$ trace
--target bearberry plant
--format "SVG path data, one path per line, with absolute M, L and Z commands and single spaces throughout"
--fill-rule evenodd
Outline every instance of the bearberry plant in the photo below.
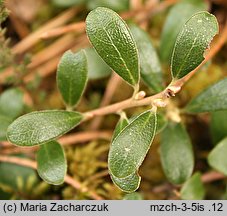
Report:
M 173 33 L 177 35 L 175 44 L 171 44 L 168 40 L 168 34 L 164 35 L 162 39 L 165 43 L 161 45 L 161 55 L 162 59 L 168 59 L 168 50 L 172 50 L 171 64 L 170 68 L 172 81 L 167 86 L 163 75 L 159 60 L 148 34 L 136 25 L 132 23 L 127 24 L 117 13 L 110 9 L 102 7 L 98 7 L 89 13 L 86 19 L 86 33 L 93 47 L 100 57 L 126 82 L 133 88 L 132 97 L 124 101 L 83 113 L 75 112 L 76 107 L 86 87 L 88 72 L 88 60 L 87 53 L 83 50 L 76 53 L 69 51 L 65 52 L 59 63 L 57 71 L 57 85 L 65 104 L 66 110 L 47 110 L 28 113 L 18 118 L 9 125 L 7 132 L 7 137 L 10 142 L 18 146 L 25 147 L 40 146 L 37 154 L 38 172 L 41 178 L 51 184 L 63 184 L 67 168 L 65 154 L 57 138 L 68 132 L 80 124 L 93 118 L 113 113 L 121 114 L 113 135 L 108 157 L 108 163 L 109 173 L 113 182 L 122 190 L 129 193 L 137 190 L 140 184 L 141 178 L 139 174 L 139 170 L 156 134 L 160 133 L 161 137 L 160 155 L 164 173 L 171 183 L 178 184 L 183 184 L 182 191 L 182 198 L 188 198 L 187 194 L 190 187 L 195 184 L 198 190 L 196 199 L 204 196 L 199 172 L 192 175 L 194 167 L 194 155 L 190 138 L 181 119 L 178 109 L 170 109 L 172 97 L 180 91 L 183 84 L 191 75 L 193 70 L 203 62 L 206 51 L 213 38 L 218 32 L 218 26 L 216 18 L 210 13 L 196 9 L 191 17 L 177 29 L 172 29 Z M 182 109 L 183 113 L 195 114 L 227 109 L 227 101 L 225 96 L 227 92 L 227 79 L 224 79 L 209 87 L 194 98 Z M 215 147 L 208 157 L 210 165 L 223 173 L 227 174 L 225 155 L 227 147 L 226 139 Z M 128 119 L 126 114 L 129 107 L 146 107 L 145 111 Z M 140 82 L 141 78 L 153 91 L 154 95 L 146 97 L 146 93 L 140 90 Z M 167 25 L 164 30 L 167 34 L 171 26 Z

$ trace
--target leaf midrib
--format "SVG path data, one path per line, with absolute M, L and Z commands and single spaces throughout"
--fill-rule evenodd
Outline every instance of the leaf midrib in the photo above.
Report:
M 127 71 L 128 71 L 129 77 L 134 85 L 135 83 L 136 85 L 136 81 L 132 75 L 131 72 L 128 67 L 126 63 L 121 54 L 115 45 L 113 41 L 105 27 L 103 25 L 103 30 L 104 30 L 112 45 L 120 57 L 120 58 L 122 61 Z

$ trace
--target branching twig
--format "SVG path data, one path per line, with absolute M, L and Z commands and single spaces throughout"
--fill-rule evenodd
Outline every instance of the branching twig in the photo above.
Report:
M 121 102 L 117 103 L 104 107 L 99 108 L 85 113 L 86 119 L 84 120 L 88 120 L 96 116 L 100 116 L 105 115 L 112 113 L 115 113 L 122 110 L 134 107 L 147 105 L 151 105 L 153 101 L 157 99 L 166 100 L 166 99 L 169 94 L 171 90 L 173 95 L 174 95 L 180 91 L 182 86 L 207 62 L 217 54 L 217 53 L 222 47 L 225 43 L 227 39 L 227 23 L 221 34 L 213 45 L 206 57 L 204 61 L 196 68 L 191 72 L 181 79 L 178 80 L 172 83 L 163 91 L 157 94 L 140 100 L 136 100 L 131 98 Z

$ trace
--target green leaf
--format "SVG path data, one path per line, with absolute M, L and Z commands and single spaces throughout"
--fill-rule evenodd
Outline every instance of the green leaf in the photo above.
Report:
M 59 7 L 67 7 L 79 5 L 83 4 L 87 1 L 85 0 L 52 0 L 53 4 Z
M 120 118 L 120 119 L 117 124 L 115 128 L 113 133 L 112 140 L 114 140 L 117 136 L 129 123 L 128 119 L 126 118 Z
M 186 181 L 191 175 L 193 170 L 194 164 L 194 158 L 193 154 L 192 145 L 188 134 L 182 124 L 174 123 L 170 121 L 168 125 L 161 134 L 161 142 L 160 151 L 162 166 L 165 173 L 170 182 L 176 184 L 180 184 Z
M 110 173 L 114 176 L 118 178 L 124 178 L 135 173 L 142 163 L 149 149 L 154 137 L 156 129 L 156 114 L 149 110 L 141 114 L 136 118 L 127 126 L 125 127 L 113 141 L 109 153 L 108 162 Z
M 86 48 L 85 50 L 87 58 L 88 66 L 88 79 L 92 80 L 93 79 L 98 79 L 106 77 L 110 75 L 111 74 L 111 70 L 110 68 L 102 59 L 93 48 L 89 47 L 91 48 Z
M 149 35 L 144 31 L 140 28 L 134 24 L 130 24 L 129 26 L 132 33 L 135 39 L 139 53 L 140 65 L 141 76 L 144 81 L 150 88 L 154 90 L 154 92 L 158 92 L 162 90 L 163 88 L 163 82 L 162 71 L 158 56 L 157 55 L 155 48 L 154 48 Z
M 143 198 L 141 194 L 137 192 L 133 192 L 133 193 L 126 194 L 123 198 L 123 200 L 143 200 Z
M 129 0 L 88 0 L 87 7 L 91 10 L 92 10 L 98 7 L 106 7 L 111 9 L 115 11 L 124 11 L 129 9 Z
M 7 117 L 11 119 L 13 119 L 18 116 L 22 113 L 24 107 L 23 98 L 23 94 L 20 90 L 16 88 L 12 88 L 3 92 L 0 96 L 0 115 L 6 116 Z
M 166 118 L 163 113 L 158 113 L 156 114 L 157 118 L 156 130 L 156 134 L 158 134 L 167 126 L 168 122 Z M 130 123 L 140 115 L 135 115 L 133 116 L 129 119 L 128 120 L 129 124 Z
M 198 66 L 204 59 L 204 53 L 213 38 L 218 32 L 218 24 L 216 18 L 211 14 L 207 12 L 200 12 L 195 14 L 185 23 L 177 37 L 172 56 L 171 63 L 171 70 L 173 78 L 178 79 L 182 78 Z
M 137 173 L 134 173 L 124 178 L 118 178 L 112 175 L 111 176 L 112 181 L 114 182 L 116 186 L 117 186 L 123 191 L 129 193 L 133 192 L 137 190 L 140 184 L 141 178 Z
M 201 174 L 197 172 L 191 178 L 186 181 L 181 190 L 180 195 L 181 193 L 181 198 L 185 200 L 200 200 L 204 199 L 205 193 L 205 189 L 203 184 L 201 180 Z
M 82 119 L 82 115 L 77 112 L 62 111 L 54 110 L 49 110 L 45 111 L 32 112 L 28 114 L 22 116 L 15 120 L 8 128 L 7 133 L 7 137 L 9 141 L 16 145 L 21 146 L 32 146 L 42 144 L 52 140 L 66 133 L 72 129 L 80 123 Z
M 199 94 L 199 95 L 192 99 L 189 103 L 184 110 L 187 112 L 192 113 L 210 112 L 213 111 L 223 110 L 227 109 L 227 87 L 226 89 L 227 83 L 227 78 L 224 79 L 210 86 Z
M 129 29 L 124 21 L 117 13 L 109 9 L 101 7 L 99 7 L 89 13 L 86 19 L 86 28 L 87 34 L 92 44 L 98 53 L 107 64 L 127 82 L 134 87 L 139 81 L 139 72 L 138 53 L 135 42 L 131 33 Z
M 51 141 L 40 146 L 40 148 L 37 153 L 37 170 L 40 177 L 45 181 L 50 184 L 58 185 L 63 183 L 64 182 L 64 178 L 66 174 L 67 169 L 67 165 L 65 156 L 64 151 L 62 147 L 59 143 L 55 141 Z
M 222 110 L 224 111 L 220 111 L 212 112 L 211 115 L 211 123 L 210 123 L 212 139 L 214 144 L 216 144 L 220 141 L 227 136 L 227 110 Z
M 141 179 L 141 177 L 136 173 L 134 173 L 124 178 L 118 178 L 111 174 L 110 175 L 112 180 L 118 188 L 125 192 L 132 192 L 138 189 Z M 117 124 L 114 131 L 112 138 L 113 141 L 120 133 L 129 123 L 129 121 L 125 115 L 123 114 Z
M 209 165 L 220 172 L 221 172 L 225 175 L 227 175 L 227 162 L 226 158 L 227 154 L 227 138 L 225 138 L 215 146 L 213 150 L 212 150 L 208 156 L 208 161 Z
M 180 2 L 174 5 L 171 9 L 169 13 L 165 22 L 161 36 L 160 47 L 160 54 L 161 60 L 165 62 L 170 63 L 170 61 L 175 42 L 178 34 L 181 28 L 186 21 L 195 13 L 207 9 L 207 4 L 205 4 L 204 0 L 199 0 L 191 1 L 193 0 L 188 0 L 186 1 Z
M 57 84 L 63 99 L 67 105 L 71 107 L 75 106 L 79 101 L 84 91 L 87 81 L 87 61 L 86 56 L 84 51 L 83 50 L 75 54 L 70 51 L 66 51 L 62 57 L 58 66 L 57 75 Z
M 0 141 L 4 141 L 7 140 L 6 135 L 7 130 L 8 126 L 12 123 L 12 120 L 10 118 L 0 115 Z

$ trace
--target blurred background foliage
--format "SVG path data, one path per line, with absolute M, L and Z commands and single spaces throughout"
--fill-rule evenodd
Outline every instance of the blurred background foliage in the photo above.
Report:
M 103 105 L 123 100 L 131 96 L 132 90 L 129 86 L 111 74 L 111 70 L 102 60 L 90 46 L 84 31 L 84 20 L 89 11 L 99 6 L 105 6 L 119 12 L 121 16 L 129 22 L 134 22 L 148 33 L 160 57 L 166 83 L 170 80 L 169 60 L 177 34 L 182 24 L 194 13 L 200 10 L 208 10 L 217 17 L 221 31 L 226 21 L 227 1 L 223 0 L 181 0 L 177 1 L 169 0 L 52 0 L 5 0 L 6 10 L 2 0 L 0 4 L 0 149 L 0 155 L 10 155 L 24 158 L 35 159 L 34 151 L 23 148 L 19 149 L 7 143 L 5 133 L 8 126 L 15 118 L 29 111 L 47 109 L 62 109 L 64 106 L 56 86 L 55 75 L 57 64 L 63 52 L 69 49 L 76 51 L 84 47 L 88 58 L 89 82 L 85 94 L 78 107 L 78 111 L 87 111 Z M 88 193 L 83 191 L 84 186 L 106 199 L 180 199 L 179 187 L 170 184 L 163 173 L 160 161 L 159 148 L 160 138 L 158 134 L 140 170 L 142 180 L 141 185 L 137 193 L 127 195 L 114 186 L 109 176 L 107 168 L 107 158 L 111 136 L 107 135 L 80 141 L 75 140 L 65 147 L 68 164 L 68 174 L 83 185 L 80 191 L 69 185 L 52 186 L 40 180 L 36 172 L 30 168 L 0 161 L 0 199 L 91 199 Z M 207 162 L 207 155 L 217 143 L 227 136 L 227 111 L 219 111 L 210 114 L 190 115 L 181 114 L 182 119 L 186 126 L 192 140 L 196 160 L 195 171 L 199 171 L 182 187 L 182 198 L 209 199 L 227 199 L 227 194 L 226 178 L 202 184 L 199 179 L 202 174 L 212 170 Z M 184 87 L 182 91 L 173 101 L 174 106 L 182 107 L 203 89 L 221 79 L 227 75 L 227 48 L 225 44 L 216 57 L 205 65 Z M 71 132 L 76 133 L 84 131 L 106 131 L 111 134 L 119 118 L 115 115 L 109 115 L 104 118 L 85 123 Z M 154 93 L 147 83 L 141 82 L 141 89 L 150 94 Z M 144 110 L 144 108 L 136 108 L 128 110 L 128 115 L 132 116 Z M 196 194 L 191 187 L 190 184 L 197 186 Z M 67 25 L 68 29 L 61 28 Z

